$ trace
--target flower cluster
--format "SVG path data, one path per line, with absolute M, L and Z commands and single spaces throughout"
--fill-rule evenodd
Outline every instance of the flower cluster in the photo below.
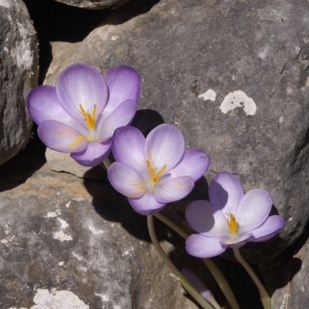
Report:
M 208 169 L 210 160 L 203 150 L 199 149 L 186 150 L 184 137 L 176 127 L 169 124 L 162 124 L 153 129 L 146 138 L 138 129 L 130 126 L 136 111 L 140 88 L 140 78 L 135 69 L 127 66 L 121 66 L 111 69 L 103 76 L 94 68 L 85 64 L 74 64 L 65 69 L 59 76 L 55 86 L 39 86 L 32 90 L 27 97 L 26 102 L 29 113 L 38 126 L 38 136 L 51 149 L 62 152 L 70 153 L 72 158 L 81 165 L 94 166 L 103 162 L 112 151 L 115 162 L 108 167 L 108 178 L 114 189 L 127 197 L 130 204 L 136 212 L 146 215 L 151 238 L 159 254 L 170 265 L 155 236 L 151 214 L 154 214 L 164 222 L 170 222 L 157 213 L 168 203 L 182 199 L 192 191 L 195 183 Z M 279 232 L 285 221 L 278 215 L 269 216 L 272 206 L 271 194 L 263 189 L 254 189 L 245 194 L 242 185 L 236 177 L 227 172 L 218 172 L 212 180 L 209 187 L 209 201 L 199 200 L 191 202 L 186 210 L 186 218 L 189 224 L 197 233 L 189 236 L 179 228 L 173 223 L 168 224 L 186 239 L 186 249 L 189 254 L 201 258 L 209 258 L 223 253 L 228 247 L 232 247 L 236 257 L 244 266 L 252 277 L 259 289 L 263 306 L 267 309 L 271 307 L 270 299 L 266 291 L 245 261 L 241 258 L 238 248 L 249 242 L 259 242 L 268 240 Z M 205 299 L 215 308 L 220 308 L 207 288 L 189 271 L 185 269 L 180 275 L 174 266 L 169 266 L 178 278 L 184 277 L 182 284 L 196 295 L 195 299 L 205 308 L 210 308 Z M 231 290 L 226 286 L 225 294 L 234 308 L 239 308 Z M 222 287 L 224 281 L 217 269 L 213 273 Z M 217 266 L 210 264 L 212 268 Z

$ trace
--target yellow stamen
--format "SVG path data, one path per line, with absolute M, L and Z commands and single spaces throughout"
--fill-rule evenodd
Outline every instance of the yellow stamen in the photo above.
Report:
M 79 104 L 80 110 L 80 112 L 84 118 L 85 121 L 89 129 L 94 129 L 95 125 L 95 123 L 96 107 L 97 107 L 96 104 L 93 104 L 93 108 L 92 113 L 91 115 L 89 111 L 85 111 L 82 105 L 83 104 Z
M 166 168 L 166 165 L 165 165 L 160 169 L 158 173 L 156 173 L 157 168 L 152 168 L 151 164 L 149 160 L 146 160 L 147 168 L 149 175 L 153 183 L 156 183 Z
M 70 148 L 78 146 L 80 142 L 84 142 L 85 141 L 85 137 L 81 135 L 79 136 L 75 136 L 72 142 L 70 144 L 69 143 L 67 147 L 70 149 Z
M 229 229 L 232 234 L 235 234 L 237 231 L 237 224 L 235 216 L 233 214 L 229 214 L 229 217 L 227 218 L 226 219 L 227 224 Z

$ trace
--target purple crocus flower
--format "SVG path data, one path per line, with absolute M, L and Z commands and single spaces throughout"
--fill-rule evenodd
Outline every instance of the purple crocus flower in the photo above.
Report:
M 116 130 L 113 139 L 112 151 L 116 162 L 111 165 L 108 170 L 108 175 L 110 182 L 115 189 L 122 194 L 128 197 L 129 202 L 136 212 L 145 215 L 153 214 L 158 211 L 167 203 L 176 201 L 182 199 L 192 190 L 195 181 L 201 177 L 207 169 L 209 165 L 209 158 L 201 149 L 192 149 L 185 152 L 185 146 L 184 139 L 180 131 L 174 126 L 167 124 L 162 124 L 152 130 L 146 139 L 139 130 L 133 127 L 123 127 Z
M 210 184 L 209 191 L 209 196 L 210 202 L 202 200 L 194 201 L 187 207 L 186 214 L 186 218 L 189 224 L 198 234 L 193 234 L 186 240 L 186 249 L 189 254 L 201 258 L 209 258 L 220 254 L 225 251 L 227 247 L 241 247 L 247 242 L 258 242 L 265 241 L 277 234 L 282 227 L 284 223 L 283 219 L 277 215 L 269 216 L 272 206 L 272 199 L 270 193 L 262 189 L 254 189 L 244 194 L 242 185 L 236 177 L 227 172 L 219 172 L 213 179 Z
M 94 166 L 100 163 L 109 155 L 114 131 L 117 127 L 128 125 L 132 120 L 136 111 L 136 103 L 139 95 L 140 81 L 139 75 L 133 68 L 126 66 L 116 67 L 108 71 L 104 77 L 94 68 L 85 64 L 75 64 L 66 68 L 59 76 L 55 87 L 45 85 L 34 88 L 28 95 L 26 101 L 28 110 L 32 118 L 38 125 L 38 135 L 46 146 L 57 151 L 71 153 L 71 157 L 76 160 L 79 164 L 87 166 Z

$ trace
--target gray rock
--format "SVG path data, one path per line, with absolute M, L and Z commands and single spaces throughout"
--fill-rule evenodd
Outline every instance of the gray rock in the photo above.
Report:
M 55 1 L 66 4 L 67 5 L 73 6 L 81 8 L 92 9 L 98 9 L 115 8 L 120 6 L 124 4 L 130 0 L 55 0 Z
M 49 166 L 50 166 L 51 170 L 58 172 L 66 172 L 77 176 L 81 178 L 87 178 L 99 180 L 106 180 L 107 178 L 103 172 L 107 168 L 103 164 L 94 168 L 79 165 L 76 161 L 72 159 L 68 153 L 63 153 L 57 152 L 47 148 L 46 151 L 45 156 Z
M 0 26 L 1 30 L 0 37 L 0 86 L 1 90 L 0 99 L 0 164 L 9 159 L 25 146 L 29 139 L 32 125 L 32 121 L 27 113 L 24 100 L 28 92 L 37 84 L 38 74 L 38 59 L 36 33 L 35 32 L 27 10 L 22 0 L 12 1 L 3 0 L 0 4 Z
M 17 186 L 14 182 L 18 174 L 26 175 L 30 174 L 25 165 L 16 171 L 17 159 L 15 164 L 7 165 L 0 172 L 6 174 L 7 178 L 0 178 L 0 287 L 0 308 L 31 309 L 75 309 L 126 308 L 130 309 L 157 308 L 174 308 L 197 309 L 196 305 L 184 295 L 184 291 L 165 266 L 150 243 L 147 234 L 146 218 L 136 214 L 124 200 L 116 199 L 114 191 L 107 182 L 83 180 L 69 174 L 52 172 L 46 163 L 21 184 Z M 170 252 L 173 248 L 166 241 L 162 243 L 166 251 Z M 3 192 L 9 183 L 11 188 Z M 18 160 L 27 159 L 19 155 Z M 37 153 L 32 149 L 32 154 Z
M 218 171 L 227 170 L 239 177 L 246 191 L 256 188 L 263 188 L 269 191 L 273 197 L 274 213 L 278 212 L 287 221 L 279 237 L 264 244 L 256 244 L 243 248 L 242 253 L 252 261 L 256 262 L 274 257 L 296 240 L 303 231 L 309 215 L 308 166 L 308 145 L 309 107 L 307 103 L 309 95 L 308 69 L 309 39 L 308 35 L 309 21 L 308 1 L 300 0 L 296 7 L 292 0 L 277 0 L 248 2 L 242 1 L 162 0 L 148 12 L 128 20 L 125 10 L 118 10 L 88 35 L 86 39 L 76 45 L 68 44 L 66 54 L 58 68 L 48 72 L 45 84 L 53 83 L 61 70 L 70 63 L 84 62 L 97 66 L 102 72 L 117 65 L 124 64 L 134 66 L 142 77 L 141 94 L 138 108 L 150 111 L 148 120 L 136 119 L 135 124 L 145 123 L 158 113 L 162 116 L 165 122 L 173 124 L 181 129 L 189 147 L 203 148 L 211 157 L 211 166 L 206 175 L 207 183 Z M 183 210 L 191 199 L 206 197 L 206 184 L 202 181 L 194 193 L 176 207 L 168 207 L 165 211 L 178 222 L 183 222 Z M 121 24 L 118 20 L 127 20 Z

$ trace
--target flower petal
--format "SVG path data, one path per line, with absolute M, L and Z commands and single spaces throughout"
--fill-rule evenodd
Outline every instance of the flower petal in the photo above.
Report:
M 119 66 L 109 70 L 104 77 L 109 89 L 109 98 L 108 103 L 105 110 L 108 114 L 117 108 L 123 101 L 130 100 L 137 102 L 139 96 L 140 90 L 140 77 L 136 70 L 131 67 L 127 66 Z
M 258 228 L 253 231 L 252 232 L 254 238 L 255 239 L 250 241 L 254 242 L 260 242 L 268 240 L 277 234 L 283 226 L 284 222 L 283 218 L 277 215 L 273 215 L 273 216 L 268 217 L 266 221 Z
M 165 174 L 175 167 L 180 162 L 184 155 L 185 146 L 184 139 L 180 131 L 175 127 L 171 125 L 167 124 L 161 124 L 154 129 L 150 132 L 146 139 L 145 148 L 145 158 L 150 161 L 151 165 L 154 170 L 159 170 L 163 167 L 166 166 L 163 174 Z
M 232 213 L 234 216 L 240 201 L 244 194 L 243 189 L 241 184 L 237 178 L 231 174 L 227 172 L 218 172 L 213 178 L 210 184 L 209 189 L 209 196 L 210 202 L 224 213 Z
M 235 247 L 240 247 L 244 245 L 249 241 L 251 241 L 252 237 L 252 233 L 244 233 L 244 234 L 239 236 L 236 240 L 232 240 L 228 238 L 222 240 L 222 244 L 232 248 Z
M 119 105 L 106 119 L 105 114 L 105 110 L 103 111 L 102 116 L 98 121 L 96 129 L 100 140 L 105 141 L 109 139 L 113 136 L 115 130 L 120 127 L 128 125 L 132 120 L 135 114 L 137 106 L 135 101 L 130 100 L 126 100 Z
M 64 111 L 57 97 L 55 88 L 51 86 L 47 86 L 39 86 L 31 90 L 26 99 L 27 108 L 32 119 L 39 125 L 42 121 L 49 120 L 62 121 L 60 122 L 68 124 L 72 121 L 72 117 Z
M 162 177 L 155 186 L 154 190 L 154 195 L 156 200 L 161 203 L 167 203 L 176 201 L 181 199 L 188 195 L 192 190 L 194 186 L 194 181 L 192 177 L 186 176 L 181 176 L 176 178 L 166 177 Z
M 241 200 L 238 208 L 236 213 L 234 213 L 236 219 L 239 226 L 239 231 L 238 229 L 239 234 L 249 231 L 251 231 L 256 228 L 260 226 L 264 223 L 268 216 L 270 212 L 272 205 L 272 199 L 270 193 L 262 189 L 256 189 L 249 191 L 245 194 Z
M 201 233 L 208 237 L 225 237 L 229 235 L 228 226 L 227 228 L 226 220 L 220 211 L 217 210 L 210 202 L 203 200 L 198 200 L 190 203 L 186 209 L 186 214 L 185 212 L 186 219 L 189 224 L 196 232 Z
M 191 234 L 186 241 L 186 251 L 191 255 L 200 258 L 208 258 L 213 257 L 219 255 L 225 251 L 226 250 L 226 246 L 220 243 L 220 239 L 216 238 L 206 237 L 202 235 L 198 234 Z
M 86 122 L 81 109 L 80 104 L 81 104 L 85 112 L 91 115 L 94 113 L 94 119 L 95 121 L 103 110 L 107 102 L 108 96 L 108 88 L 101 74 L 94 68 L 85 64 L 75 64 L 66 68 L 59 76 L 56 85 L 56 91 L 60 102 L 65 111 L 81 123 L 86 126 Z M 96 110 L 94 112 L 95 106 L 96 104 Z
M 84 151 L 86 149 L 88 142 L 87 138 L 79 132 L 72 128 L 62 123 L 52 120 L 42 121 L 38 128 L 38 134 L 40 138 L 46 146 L 54 150 L 67 153 L 78 152 Z
M 86 166 L 95 166 L 103 162 L 108 156 L 111 150 L 111 141 L 108 141 L 104 143 L 100 143 L 96 141 L 92 141 L 88 143 L 88 146 L 86 150 L 82 152 L 74 153 L 71 154 L 71 157 L 75 160 L 81 165 Z
M 146 169 L 146 164 L 144 154 L 145 137 L 143 135 L 139 130 L 133 127 L 127 126 L 119 128 L 115 132 L 113 138 L 112 150 L 115 160 L 126 164 L 132 167 L 136 171 L 143 177 L 148 177 Z
M 183 273 L 188 280 L 192 285 L 202 296 L 204 298 L 209 301 L 211 301 L 213 300 L 213 296 L 212 294 L 205 284 L 191 271 L 186 268 L 183 267 L 182 270 Z
M 108 177 L 111 184 L 114 188 L 116 190 L 129 198 L 139 198 L 143 196 L 146 192 L 143 184 L 143 180 L 139 174 L 131 167 L 121 162 L 114 162 L 108 169 Z
M 155 213 L 162 209 L 165 205 L 164 203 L 161 203 L 156 200 L 151 192 L 147 191 L 145 195 L 138 199 L 128 198 L 129 202 L 135 211 L 142 215 L 150 215 Z
M 173 169 L 172 168 L 171 173 L 173 177 L 184 176 L 188 176 L 192 177 L 195 181 L 202 177 L 208 168 L 210 161 L 210 157 L 206 156 L 204 151 L 200 149 L 191 149 L 186 151 L 185 150 L 184 156 L 180 163 Z

